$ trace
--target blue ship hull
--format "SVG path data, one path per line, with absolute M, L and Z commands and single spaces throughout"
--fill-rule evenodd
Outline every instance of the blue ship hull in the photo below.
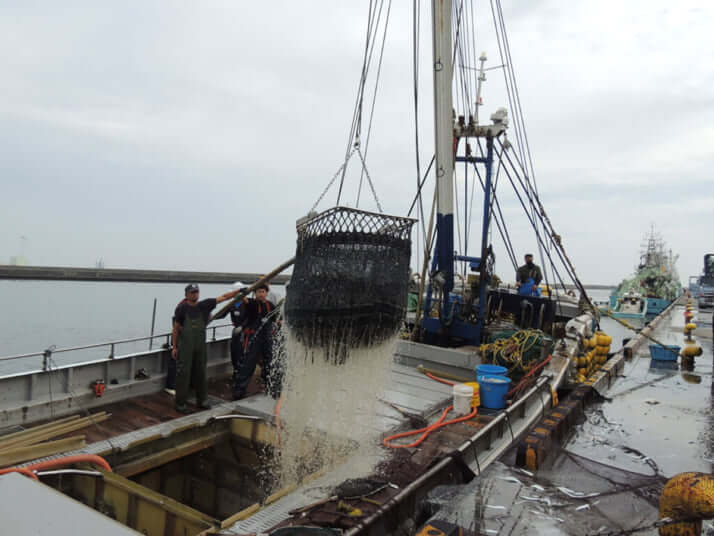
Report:
M 670 300 L 659 298 L 651 298 L 647 297 L 647 306 L 646 310 L 648 316 L 657 316 L 673 302 Z

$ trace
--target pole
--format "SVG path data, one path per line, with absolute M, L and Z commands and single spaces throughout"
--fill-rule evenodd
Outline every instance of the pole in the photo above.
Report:
M 223 308 L 209 318 L 208 323 L 212 322 L 215 319 L 219 319 L 225 317 L 236 302 L 249 294 L 259 286 L 268 281 L 289 267 L 293 265 L 295 261 L 295 257 L 293 257 L 259 279 L 254 283 L 228 302 Z
M 153 338 L 155 326 L 156 311 L 157 303 L 157 298 L 154 298 L 153 304 L 153 308 L 150 334 L 151 338 L 149 340 L 149 350 L 151 350 L 153 346 Z
M 483 218 L 479 286 L 479 314 L 477 328 L 477 341 L 480 341 L 482 329 L 485 324 L 486 302 L 486 290 L 488 282 L 486 278 L 487 273 L 486 269 L 488 242 L 488 230 L 490 221 L 492 180 L 493 146 L 493 139 L 490 135 L 487 139 L 486 174 L 484 192 Z
M 449 303 L 449 296 L 453 286 L 454 260 L 454 233 L 453 208 L 454 186 L 453 182 L 454 168 L 454 130 L 452 92 L 453 67 L 452 58 L 453 49 L 451 29 L 452 17 L 452 0 L 432 0 L 433 50 L 434 113 L 435 129 L 435 159 L 437 202 L 437 235 L 435 253 L 436 269 L 444 275 L 443 301 L 444 319 L 446 319 Z

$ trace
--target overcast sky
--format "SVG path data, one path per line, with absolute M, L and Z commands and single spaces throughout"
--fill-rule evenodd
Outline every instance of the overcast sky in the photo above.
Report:
M 295 253 L 294 221 L 311 207 L 343 159 L 361 65 L 368 3 L 351 1 L 100 2 L 88 1 L 0 2 L 0 180 L 4 209 L 0 213 L 0 263 L 23 252 L 31 264 L 92 266 L 100 256 L 108 267 L 236 271 L 267 271 Z M 679 258 L 681 280 L 700 272 L 703 253 L 714 250 L 714 37 L 714 6 L 708 1 L 502 1 L 542 201 L 585 283 L 615 283 L 634 270 L 642 236 L 653 222 Z M 415 191 L 411 1 L 393 2 L 367 164 L 386 212 L 405 215 Z M 426 165 L 432 153 L 430 23 L 422 23 L 420 93 L 422 162 Z M 536 250 L 535 238 L 512 195 L 504 188 L 502 199 L 516 251 Z M 483 4 L 477 49 L 488 52 L 491 66 L 499 64 L 487 2 Z M 486 114 L 507 103 L 497 71 L 490 72 L 484 96 Z M 346 177 L 347 202 L 354 206 L 359 173 L 355 164 Z M 497 241 L 497 271 L 510 280 L 513 271 Z M 334 204 L 337 192 L 331 191 L 319 208 Z M 474 220 L 472 234 L 479 237 L 479 219 Z

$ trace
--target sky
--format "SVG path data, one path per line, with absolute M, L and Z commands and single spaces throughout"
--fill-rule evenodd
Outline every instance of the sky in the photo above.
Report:
M 93 266 L 101 257 L 107 267 L 266 272 L 295 254 L 295 221 L 308 212 L 343 161 L 361 69 L 368 2 L 326 1 L 256 3 L 243 1 L 0 2 L 0 183 L 4 208 L 0 213 L 0 263 L 20 254 L 36 265 Z M 713 252 L 714 163 L 714 5 L 703 1 L 501 1 L 541 200 L 583 282 L 615 284 L 634 270 L 643 236 L 653 224 L 679 258 L 677 265 L 682 281 L 701 271 L 703 253 Z M 392 5 L 366 163 L 385 213 L 405 215 L 416 191 L 411 2 L 396 1 Z M 430 23 L 426 20 L 428 3 L 423 2 L 419 88 L 420 153 L 423 167 L 433 153 Z M 505 187 L 500 196 L 515 251 L 537 251 L 535 237 L 513 195 Z M 490 66 L 500 65 L 488 3 L 476 3 L 478 48 L 488 53 Z M 482 115 L 507 104 L 500 70 L 489 71 Z M 355 207 L 360 168 L 353 158 L 346 174 L 343 202 Z M 495 234 L 496 271 L 508 280 L 514 272 Z M 318 210 L 336 204 L 336 188 L 329 190 Z M 376 209 L 367 192 L 363 192 L 360 208 Z M 470 229 L 473 237 L 481 236 L 478 216 Z M 424 188 L 428 197 L 433 190 L 433 177 Z

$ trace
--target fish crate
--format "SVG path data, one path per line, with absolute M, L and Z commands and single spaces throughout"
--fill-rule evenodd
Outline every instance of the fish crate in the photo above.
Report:
M 664 361 L 677 361 L 678 356 L 681 349 L 681 346 L 672 345 L 668 345 L 650 344 L 649 347 L 650 355 L 653 360 Z

